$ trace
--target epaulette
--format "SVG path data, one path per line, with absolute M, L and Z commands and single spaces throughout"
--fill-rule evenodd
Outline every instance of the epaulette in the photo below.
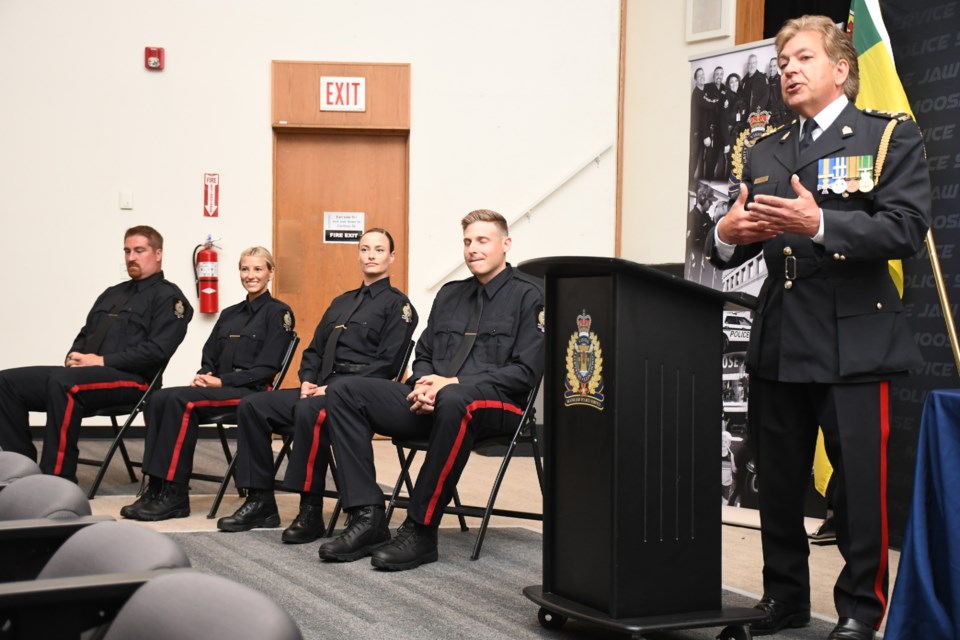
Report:
M 896 112 L 872 109 L 863 109 L 864 114 L 886 119 L 894 119 L 903 122 L 905 122 L 913 119 L 910 114 L 903 112 Z
M 544 283 L 543 279 L 526 273 L 514 267 L 513 272 L 514 277 L 527 282 L 537 287 L 542 292 L 544 288 Z

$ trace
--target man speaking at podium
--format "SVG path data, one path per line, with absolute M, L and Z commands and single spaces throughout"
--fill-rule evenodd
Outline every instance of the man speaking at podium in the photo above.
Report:
M 810 478 L 818 427 L 822 427 L 837 483 L 833 498 L 839 548 L 846 562 L 833 590 L 839 621 L 829 639 L 872 639 L 885 614 L 888 586 L 886 488 L 886 449 L 889 430 L 889 378 L 904 375 L 921 360 L 903 314 L 901 300 L 888 271 L 887 260 L 911 257 L 921 247 L 930 222 L 930 185 L 919 128 L 905 115 L 858 110 L 854 105 L 859 86 L 857 55 L 851 41 L 825 16 L 806 16 L 786 22 L 775 38 L 784 102 L 799 118 L 756 142 L 745 164 L 738 194 L 706 243 L 706 253 L 717 268 L 735 267 L 762 252 L 768 269 L 747 354 L 750 375 L 749 420 L 761 487 L 759 499 L 764 562 L 764 596 L 756 606 L 767 613 L 766 619 L 751 626 L 754 636 L 806 625 L 810 617 L 808 550 L 803 518 L 804 497 Z

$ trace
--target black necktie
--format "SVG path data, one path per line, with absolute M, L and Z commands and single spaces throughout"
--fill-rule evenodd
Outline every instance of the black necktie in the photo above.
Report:
M 362 303 L 364 295 L 368 290 L 366 286 L 362 286 L 348 308 L 340 315 L 336 322 L 336 326 L 328 337 L 326 341 L 322 358 L 322 365 L 320 374 L 318 378 L 318 384 L 322 385 L 328 376 L 333 372 L 335 361 L 335 354 L 337 343 L 342 332 L 347 328 L 346 323 Z
M 446 369 L 443 377 L 455 377 L 469 355 L 476 340 L 483 307 L 483 291 L 482 287 L 478 286 L 475 293 L 476 298 L 472 315 L 467 325 L 463 341 L 453 359 Z
M 813 135 L 814 131 L 818 126 L 814 119 L 809 119 L 805 122 L 799 145 L 799 150 L 802 154 L 804 150 L 812 144 L 814 140 Z

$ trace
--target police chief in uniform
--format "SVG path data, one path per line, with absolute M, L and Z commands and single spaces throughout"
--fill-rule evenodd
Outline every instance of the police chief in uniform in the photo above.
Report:
M 237 406 L 243 397 L 267 388 L 276 376 L 290 343 L 294 322 L 293 313 L 287 304 L 273 297 L 267 288 L 274 274 L 274 258 L 264 247 L 251 247 L 241 253 L 239 264 L 240 281 L 247 293 L 244 301 L 223 310 L 202 349 L 201 366 L 190 385 L 163 389 L 152 395 L 145 411 L 147 429 L 144 453 L 143 471 L 150 481 L 135 503 L 121 508 L 122 517 L 150 521 L 187 517 L 190 513 L 188 481 L 191 473 L 200 423 Z
M 150 226 L 136 226 L 127 230 L 123 239 L 127 272 L 131 279 L 105 290 L 94 303 L 62 366 L 38 366 L 10 369 L 0 372 L 0 448 L 36 458 L 36 449 L 31 440 L 28 418 L 29 411 L 47 412 L 40 467 L 45 472 L 75 480 L 78 455 L 79 426 L 83 416 L 101 408 L 136 403 L 147 388 L 151 379 L 170 358 L 184 338 L 193 310 L 178 287 L 164 279 L 162 269 L 163 237 Z
M 418 341 L 412 374 L 407 383 L 353 377 L 333 382 L 327 391 L 327 423 L 337 459 L 342 503 L 350 516 L 343 534 L 320 545 L 319 556 L 327 560 L 352 561 L 371 554 L 374 567 L 391 570 L 409 569 L 437 559 L 437 527 L 469 456 L 474 438 L 514 431 L 518 423 L 527 396 L 539 379 L 543 365 L 543 293 L 540 285 L 514 270 L 505 260 L 511 242 L 503 216 L 490 210 L 477 210 L 463 218 L 464 259 L 473 277 L 442 286 L 433 304 L 427 327 Z M 371 438 L 374 433 L 403 438 L 430 437 L 430 444 L 410 500 L 407 517 L 391 543 L 382 492 L 376 481 Z
M 327 385 L 337 379 L 348 377 L 392 378 L 397 374 L 417 323 L 417 315 L 408 298 L 390 284 L 389 269 L 395 258 L 393 237 L 385 230 L 378 228 L 366 231 L 359 241 L 358 259 L 363 281 L 361 287 L 347 292 L 335 298 L 317 326 L 310 346 L 304 351 L 299 372 L 301 388 L 260 393 L 245 398 L 238 408 L 237 486 L 248 490 L 248 499 L 235 513 L 218 521 L 218 529 L 225 531 L 243 531 L 258 527 L 277 527 L 280 522 L 274 491 L 274 466 L 271 433 L 293 433 L 293 447 L 283 483 L 283 489 L 300 493 L 300 510 L 293 522 L 281 535 L 286 543 L 307 543 L 319 538 L 324 531 L 322 503 L 328 466 L 329 438 L 325 425 Z
M 762 288 L 748 351 L 750 439 L 756 450 L 764 565 L 764 597 L 757 605 L 768 617 L 752 626 L 754 636 L 805 625 L 810 617 L 808 549 L 803 520 L 804 497 L 810 478 L 818 427 L 823 429 L 827 452 L 837 475 L 833 498 L 839 550 L 846 562 L 833 589 L 839 620 L 829 639 L 872 639 L 885 613 L 888 585 L 886 489 L 886 448 L 889 429 L 889 378 L 904 375 L 921 360 L 904 315 L 899 294 L 888 272 L 887 260 L 912 257 L 922 245 L 930 220 L 931 192 L 920 131 L 908 117 L 860 110 L 854 106 L 859 84 L 857 56 L 849 38 L 824 16 L 806 16 L 786 22 L 775 39 L 784 101 L 800 118 L 757 142 L 749 154 L 738 196 L 705 245 L 716 267 L 736 267 L 762 252 L 769 274 Z

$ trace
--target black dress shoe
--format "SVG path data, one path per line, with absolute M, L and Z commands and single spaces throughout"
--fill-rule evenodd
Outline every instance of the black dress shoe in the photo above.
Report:
M 190 516 L 189 488 L 185 484 L 164 482 L 159 497 L 139 508 L 136 513 L 137 519 L 145 521 L 158 521 L 176 518 L 182 518 Z
M 264 491 L 250 490 L 247 498 L 243 505 L 233 514 L 219 519 L 217 523 L 217 528 L 222 531 L 233 532 L 247 531 L 254 528 L 274 528 L 280 526 L 280 519 L 276 502 L 272 492 Z
M 140 519 L 139 515 L 139 511 L 147 505 L 158 499 L 160 495 L 162 486 L 162 479 L 150 477 L 147 485 L 141 488 L 141 490 L 136 501 L 129 505 L 123 506 L 120 510 L 121 517 L 131 519 Z
M 767 635 L 776 633 L 785 628 L 798 628 L 806 626 L 810 620 L 810 608 L 809 604 L 788 603 L 776 600 L 765 595 L 754 607 L 766 612 L 766 618 L 760 621 L 751 623 L 750 628 L 752 635 Z
M 320 558 L 331 561 L 350 562 L 369 555 L 376 549 L 390 541 L 390 535 L 385 516 L 385 508 L 381 505 L 370 505 L 352 509 L 348 514 L 349 518 L 346 529 L 337 537 L 320 545 L 318 552 Z
M 828 637 L 828 640 L 874 640 L 875 636 L 873 627 L 851 618 L 840 618 L 838 623 L 834 628 Z
M 833 516 L 829 516 L 824 519 L 816 531 L 810 535 L 810 539 L 817 541 L 836 539 L 836 533 L 835 520 Z
M 437 543 L 437 528 L 418 524 L 411 520 L 407 519 L 398 530 L 397 534 L 391 543 L 380 548 L 372 554 L 371 564 L 377 568 L 392 571 L 396 571 L 412 569 L 424 564 L 436 562 L 438 558 Z
M 290 526 L 283 531 L 281 538 L 284 543 L 299 544 L 312 542 L 323 535 L 325 531 L 325 526 L 323 518 L 322 506 L 305 504 L 300 506 L 300 511 Z

